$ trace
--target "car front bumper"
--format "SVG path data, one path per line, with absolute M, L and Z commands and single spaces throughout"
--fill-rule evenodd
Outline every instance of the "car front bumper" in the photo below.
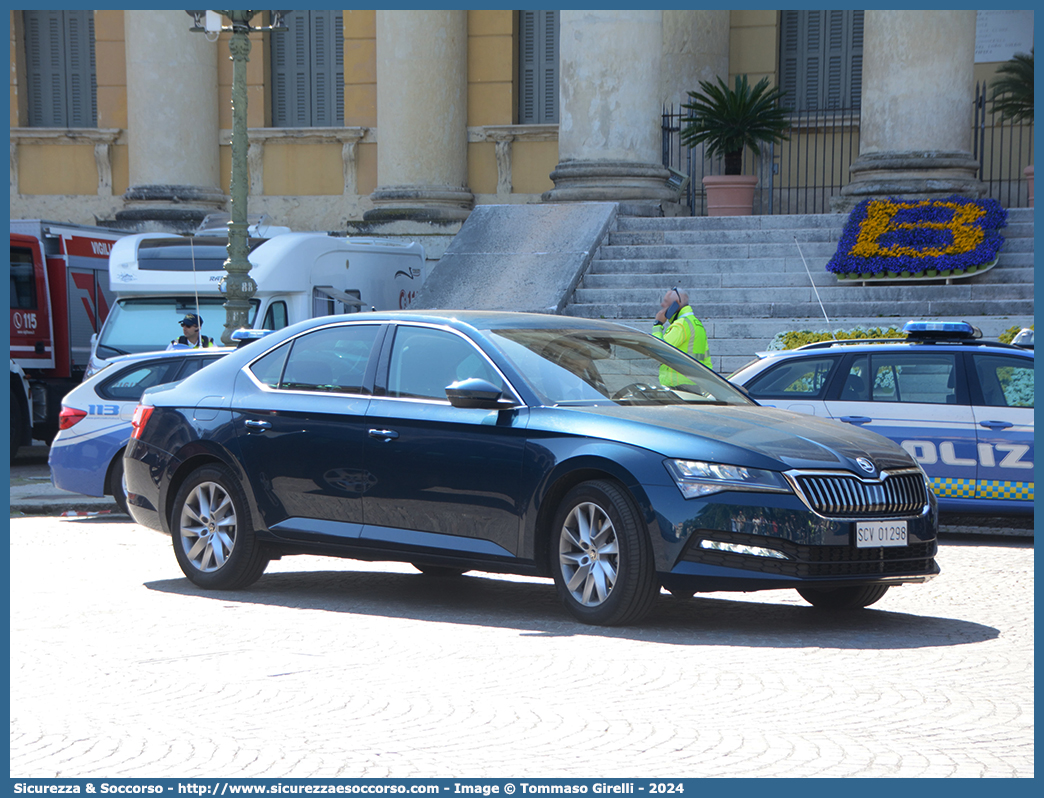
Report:
M 650 490 L 656 521 L 653 528 L 659 581 L 669 590 L 697 592 L 724 591 L 750 591 L 811 586 L 824 587 L 864 584 L 892 584 L 927 581 L 941 572 L 936 562 L 938 521 L 933 500 L 918 515 L 898 516 L 907 523 L 908 544 L 904 546 L 860 548 L 855 545 L 855 519 L 829 519 L 812 512 L 795 494 L 721 493 L 702 500 L 685 500 L 673 486 Z

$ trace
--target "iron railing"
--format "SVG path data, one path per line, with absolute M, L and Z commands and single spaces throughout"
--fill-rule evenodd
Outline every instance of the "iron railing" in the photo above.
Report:
M 1033 124 L 1015 124 L 992 111 L 988 99 L 988 86 L 985 81 L 976 85 L 974 116 L 973 155 L 980 164 L 978 177 L 987 187 L 987 196 L 991 197 L 1007 208 L 1028 207 L 1028 187 L 1022 170 L 1033 161 Z
M 850 181 L 849 168 L 859 153 L 860 118 L 857 108 L 792 112 L 788 141 L 764 147 L 761 158 L 756 158 L 748 151 L 744 153 L 744 174 L 758 174 L 759 179 L 754 201 L 754 214 L 831 213 L 831 201 Z M 980 165 L 979 177 L 987 186 L 987 194 L 1008 207 L 1028 207 L 1027 185 L 1021 170 L 1032 161 L 1033 124 L 1013 124 L 988 111 L 985 83 L 976 89 L 974 129 L 974 156 Z M 662 117 L 662 164 L 688 177 L 684 198 L 692 216 L 706 215 L 702 179 L 706 175 L 723 174 L 723 158 L 704 158 L 703 147 L 689 148 L 681 143 L 680 130 L 684 121 L 683 110 L 665 105 Z

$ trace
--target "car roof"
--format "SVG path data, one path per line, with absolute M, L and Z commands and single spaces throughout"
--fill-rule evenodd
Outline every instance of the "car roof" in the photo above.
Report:
M 184 357 L 200 357 L 208 355 L 223 354 L 235 351 L 235 347 L 206 347 L 208 348 L 192 349 L 160 350 L 148 352 L 135 353 L 118 356 L 107 360 L 110 366 L 139 362 L 145 360 Z
M 485 331 L 496 329 L 541 329 L 552 328 L 568 330 L 595 330 L 619 332 L 639 332 L 629 326 L 607 321 L 552 314 L 497 310 L 439 310 L 368 311 L 344 315 L 319 317 L 299 322 L 285 329 L 299 331 L 326 324 L 348 321 L 363 323 L 418 322 Z
M 1032 352 L 1022 347 L 997 341 L 989 341 L 980 339 L 972 340 L 910 340 L 889 338 L 879 339 L 858 339 L 816 342 L 804 345 L 795 349 L 773 354 L 783 354 L 806 353 L 812 351 L 833 350 L 881 351 L 920 348 L 952 350 L 962 350 L 968 348 L 1002 350 L 1007 353 L 1012 352 L 1021 353 L 1032 357 Z
M 948 352 L 969 351 L 969 347 L 981 352 L 1000 353 L 1033 360 L 1033 350 L 996 341 L 933 341 L 894 339 L 854 339 L 846 340 L 817 342 L 792 349 L 757 352 L 755 358 L 732 373 L 730 378 L 756 367 L 759 372 L 769 364 L 787 360 L 855 352 L 859 353 L 874 352 L 921 351 L 944 351 Z
M 372 312 L 365 315 L 379 319 L 398 320 L 456 321 L 480 329 L 492 329 L 500 327 L 522 327 L 541 328 L 549 326 L 580 328 L 602 327 L 607 328 L 619 328 L 623 326 L 615 323 L 577 317 L 540 313 L 499 310 L 402 310 L 400 311 Z M 347 318 L 353 318 L 357 314 L 352 314 Z

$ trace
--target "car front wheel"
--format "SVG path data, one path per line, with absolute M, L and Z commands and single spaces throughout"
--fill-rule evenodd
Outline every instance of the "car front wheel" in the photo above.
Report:
M 617 485 L 608 481 L 599 480 L 579 484 L 567 494 L 554 518 L 551 554 L 553 575 L 557 590 L 567 610 L 581 622 L 602 625 L 621 625 L 635 623 L 649 611 L 658 592 L 650 544 L 644 523 L 630 496 Z
M 888 590 L 889 585 L 864 585 L 860 586 L 840 587 L 831 589 L 801 588 L 796 589 L 800 596 L 818 609 L 831 610 L 850 610 L 859 609 L 872 605 L 882 598 Z
M 207 589 L 236 589 L 245 587 L 256 581 L 265 570 L 268 560 L 256 539 L 244 495 L 231 471 L 223 465 L 207 465 L 193 472 L 178 491 L 171 514 L 171 528 L 175 553 L 181 569 L 194 584 Z

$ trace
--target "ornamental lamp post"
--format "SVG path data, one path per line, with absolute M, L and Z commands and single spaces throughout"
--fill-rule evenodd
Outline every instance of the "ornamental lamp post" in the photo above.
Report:
M 247 91 L 246 68 L 251 47 L 250 34 L 253 30 L 280 32 L 289 30 L 284 21 L 289 11 L 272 11 L 272 25 L 251 28 L 250 20 L 261 11 L 243 10 L 187 10 L 187 14 L 193 18 L 192 32 L 203 32 L 213 42 L 222 30 L 231 32 L 229 47 L 233 68 L 232 102 L 233 120 L 231 144 L 232 153 L 230 194 L 231 198 L 231 220 L 228 224 L 228 257 L 224 264 L 226 274 L 219 287 L 226 297 L 226 320 L 221 340 L 224 345 L 232 345 L 232 332 L 247 326 L 251 300 L 258 286 L 249 275 L 247 205 L 248 188 Z M 232 21 L 230 26 L 221 26 L 222 15 Z

